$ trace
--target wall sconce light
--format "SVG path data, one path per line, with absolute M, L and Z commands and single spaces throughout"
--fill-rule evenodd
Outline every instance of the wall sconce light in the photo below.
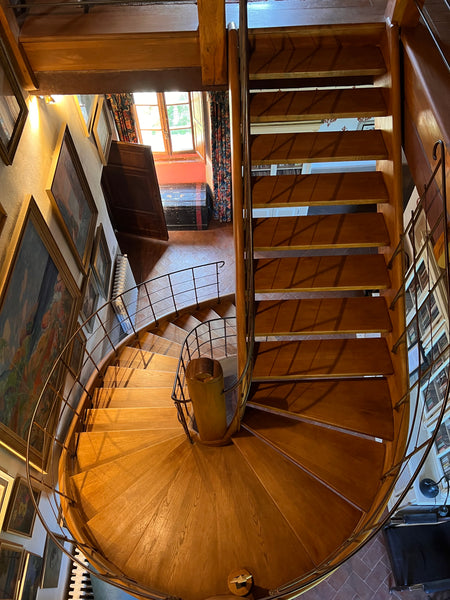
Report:
M 56 101 L 53 96 L 49 95 L 42 95 L 38 97 L 46 102 L 46 104 L 54 104 Z

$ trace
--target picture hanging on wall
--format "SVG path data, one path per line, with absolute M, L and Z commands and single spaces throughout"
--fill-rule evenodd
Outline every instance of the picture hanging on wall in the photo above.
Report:
M 22 547 L 0 539 L 0 598 L 3 600 L 16 600 L 19 588 L 24 551 Z
M 5 472 L 0 469 L 0 529 L 2 528 L 3 524 L 5 518 L 14 484 L 14 478 Z
M 47 536 L 44 554 L 44 558 L 41 588 L 53 588 L 58 587 L 59 578 L 63 553 L 59 546 L 54 541 L 51 536 L 47 535 Z
M 98 95 L 75 95 L 74 98 L 80 117 L 83 129 L 86 136 L 89 136 L 91 132 L 97 104 L 98 100 Z
M 92 266 L 99 288 L 104 299 L 108 299 L 111 273 L 112 260 L 108 248 L 102 224 L 98 226 L 94 246 L 92 261 Z
M 96 280 L 92 269 L 90 269 L 86 282 L 84 290 L 83 301 L 81 311 L 81 317 L 83 322 L 87 320 L 96 311 L 99 297 L 99 294 Z M 86 330 L 90 333 L 94 330 L 95 316 L 85 323 Z
M 12 254 L 5 263 L 0 298 L 0 406 L 0 443 L 25 457 L 28 431 L 35 406 L 47 380 L 51 374 L 52 389 L 48 389 L 42 396 L 35 417 L 37 423 L 51 428 L 58 411 L 55 392 L 62 376 L 60 368 L 52 371 L 53 365 L 69 340 L 76 319 L 80 295 L 79 290 L 35 201 L 31 198 L 22 221 L 15 235 Z M 38 427 L 32 427 L 30 439 L 30 458 L 33 464 L 41 468 L 45 465 L 47 446 L 42 430 Z
M 4 224 L 6 220 L 6 213 L 1 204 L 0 205 L 0 234 L 1 234 Z
M 67 126 L 64 126 L 61 132 L 49 185 L 47 192 L 52 202 L 64 233 L 78 263 L 83 270 L 87 269 L 91 253 L 97 217 L 97 209 L 93 198 L 70 132 Z
M 36 515 L 35 505 L 32 498 L 31 492 L 26 479 L 20 477 L 16 479 L 13 493 L 11 499 L 7 517 L 4 528 L 6 532 L 27 537 L 32 537 L 33 528 Z M 37 505 L 40 497 L 40 492 L 33 488 L 33 495 Z
M 86 337 L 82 330 L 83 329 L 79 329 L 73 339 L 71 347 L 71 352 L 69 362 L 69 367 L 72 373 L 75 375 L 79 374 L 81 370 L 83 365 L 86 345 Z
M 1 83 L 0 92 L 0 156 L 5 164 L 11 165 L 27 118 L 28 109 L 19 84 L 7 56 L 7 54 L 4 46 L 0 39 L 0 79 Z
M 100 97 L 96 109 L 92 130 L 93 135 L 101 161 L 103 165 L 107 165 L 110 148 L 113 136 L 113 124 L 112 117 L 110 114 L 106 100 L 104 97 Z
M 27 552 L 25 555 L 23 573 L 21 578 L 19 592 L 16 600 L 36 600 L 38 590 L 40 586 L 42 574 L 43 558 L 33 553 Z

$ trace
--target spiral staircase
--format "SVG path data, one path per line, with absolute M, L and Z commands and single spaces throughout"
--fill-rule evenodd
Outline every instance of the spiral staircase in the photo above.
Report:
M 251 94 L 250 113 L 252 122 L 268 124 L 268 132 L 251 136 L 251 155 L 254 165 L 332 163 L 328 173 L 253 177 L 253 207 L 259 209 L 310 207 L 307 215 L 253 218 L 255 307 L 255 340 L 252 384 L 241 426 L 226 446 L 214 447 L 188 441 L 170 395 L 185 334 L 199 323 L 235 315 L 234 303 L 211 301 L 207 306 L 168 318 L 144 333 L 110 362 L 93 393 L 93 405 L 86 413 L 83 431 L 77 433 L 77 455 L 62 454 L 61 489 L 77 502 L 66 506 L 65 520 L 126 578 L 166 596 L 197 600 L 228 594 L 227 576 L 242 567 L 254 575 L 253 597 L 280 596 L 305 587 L 355 550 L 373 530 L 364 525 L 382 512 L 394 478 L 385 475 L 403 451 L 406 424 L 394 407 L 406 390 L 406 361 L 401 346 L 393 348 L 404 319 L 401 300 L 388 310 L 402 273 L 397 261 L 388 262 L 400 234 L 395 179 L 398 152 L 391 48 L 394 37 L 383 24 L 263 30 L 250 32 L 250 87 L 264 91 Z M 269 125 L 343 117 L 377 117 L 379 127 L 373 130 L 272 133 Z M 343 162 L 378 160 L 376 171 L 341 172 Z

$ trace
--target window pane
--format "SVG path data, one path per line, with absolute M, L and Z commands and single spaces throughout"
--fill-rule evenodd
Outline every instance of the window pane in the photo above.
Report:
M 153 152 L 165 152 L 164 141 L 163 136 L 161 131 L 157 131 L 141 130 L 142 138 L 144 144 L 151 146 Z
M 157 94 L 154 92 L 151 92 L 147 93 L 133 93 L 135 104 L 146 104 L 157 105 Z
M 136 111 L 138 116 L 139 124 L 141 129 L 161 129 L 161 125 L 158 107 L 146 106 L 136 106 Z
M 187 103 L 189 102 L 189 97 L 188 92 L 165 92 L 165 96 L 166 104 Z
M 189 151 L 193 150 L 192 136 L 191 129 L 180 129 L 178 130 L 171 131 L 171 135 L 172 149 L 174 152 Z
M 171 106 L 167 106 L 167 111 L 170 129 L 174 128 L 183 127 L 190 127 L 190 113 L 188 105 L 173 105 Z

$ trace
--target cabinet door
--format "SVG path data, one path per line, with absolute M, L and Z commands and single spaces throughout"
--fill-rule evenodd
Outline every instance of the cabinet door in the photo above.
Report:
M 103 169 L 101 182 L 113 227 L 120 233 L 124 233 L 163 240 L 168 240 L 168 234 L 152 152 L 150 147 L 131 143 L 113 141 L 111 147 L 107 165 Z

